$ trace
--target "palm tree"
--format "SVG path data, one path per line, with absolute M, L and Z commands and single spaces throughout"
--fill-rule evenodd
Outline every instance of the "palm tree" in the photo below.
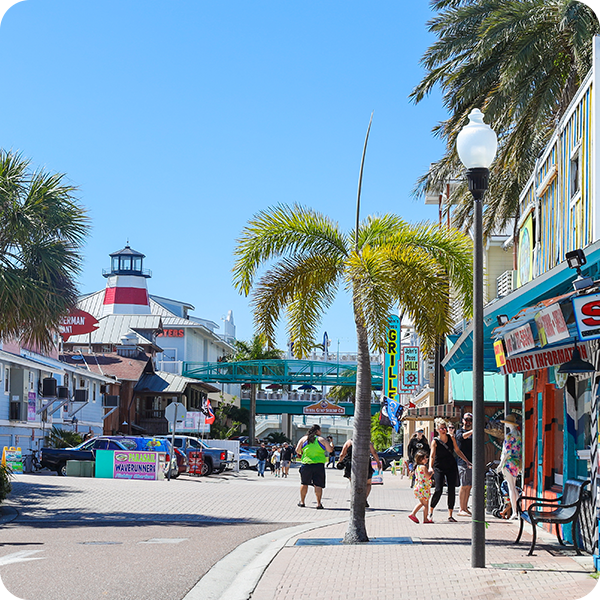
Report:
M 434 346 L 440 335 L 450 332 L 451 322 L 448 308 L 447 283 L 453 284 L 468 314 L 470 309 L 472 277 L 472 245 L 468 237 L 454 230 L 444 230 L 428 224 L 410 225 L 395 215 L 366 218 L 352 233 L 343 233 L 337 224 L 322 214 L 300 205 L 280 205 L 260 212 L 251 219 L 238 240 L 234 270 L 234 285 L 243 295 L 251 294 L 256 326 L 270 344 L 274 343 L 276 326 L 282 313 L 286 312 L 288 334 L 293 342 L 295 355 L 306 356 L 314 342 L 321 316 L 330 307 L 339 288 L 344 287 L 351 294 L 358 345 L 351 504 L 351 516 L 344 540 L 347 544 L 368 541 L 365 523 L 366 488 L 371 420 L 371 387 L 370 346 L 379 350 L 384 347 L 388 316 L 400 305 L 412 319 L 426 350 Z M 268 268 L 258 279 L 258 270 L 264 266 Z
M 435 127 L 433 131 L 447 142 L 446 153 L 418 182 L 415 190 L 418 194 L 433 188 L 463 172 L 455 147 L 456 137 L 474 107 L 485 111 L 487 123 L 498 133 L 499 150 L 491 172 L 484 222 L 486 236 L 518 217 L 518 197 L 532 172 L 536 159 L 548 142 L 557 124 L 592 65 L 592 38 L 599 30 L 598 20 L 591 8 L 575 0 L 434 0 L 431 7 L 439 13 L 429 23 L 429 30 L 439 38 L 426 52 L 421 61 L 427 72 L 410 96 L 417 104 L 436 86 L 440 86 L 450 117 Z M 446 209 L 458 204 L 453 216 L 457 226 L 468 230 L 472 220 L 472 198 L 464 182 L 447 202 Z
M 58 329 L 60 319 L 75 305 L 77 297 L 75 278 L 79 272 L 82 259 L 80 249 L 88 228 L 88 217 L 74 197 L 75 188 L 64 183 L 64 175 L 30 171 L 29 164 L 21 155 L 0 150 L 0 336 L 4 338 L 16 338 L 31 347 L 47 350 L 54 345 L 53 335 Z
M 263 335 L 255 333 L 251 341 L 249 342 L 238 340 L 234 341 L 235 352 L 226 359 L 235 362 L 242 361 L 273 360 L 282 359 L 283 355 L 283 351 L 273 348 L 274 344 L 267 346 L 267 338 Z M 253 445 L 255 440 L 256 404 L 257 383 L 251 383 L 250 407 L 250 411 L 248 433 L 251 445 Z

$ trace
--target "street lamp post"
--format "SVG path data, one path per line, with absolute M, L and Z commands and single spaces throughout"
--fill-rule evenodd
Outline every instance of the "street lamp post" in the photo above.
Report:
M 483 314 L 483 241 L 482 208 L 484 194 L 488 187 L 489 169 L 497 151 L 497 138 L 495 133 L 483 120 L 483 113 L 478 109 L 474 109 L 469 116 L 470 122 L 460 132 L 457 137 L 457 150 L 461 161 L 467 169 L 467 177 L 469 188 L 474 200 L 473 241 L 474 246 L 473 255 L 473 464 L 473 505 L 471 567 L 478 568 L 485 568 L 485 511 L 484 402 L 484 348 L 483 331 L 484 327 Z

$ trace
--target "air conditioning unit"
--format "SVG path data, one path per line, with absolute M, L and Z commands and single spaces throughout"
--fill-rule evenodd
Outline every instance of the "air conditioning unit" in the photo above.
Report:
M 11 401 L 9 409 L 9 420 L 13 420 L 20 421 L 21 419 L 21 401 Z
M 105 395 L 103 398 L 102 405 L 103 407 L 110 408 L 118 407 L 119 405 L 119 398 L 121 398 L 117 395 Z
M 88 400 L 88 390 L 86 389 L 76 389 L 75 392 L 74 398 L 74 402 L 87 402 Z
M 69 388 L 64 386 L 59 386 L 58 389 L 58 398 L 61 399 L 68 399 L 69 397 Z
M 55 377 L 43 378 L 42 389 L 42 397 L 57 397 L 57 381 Z

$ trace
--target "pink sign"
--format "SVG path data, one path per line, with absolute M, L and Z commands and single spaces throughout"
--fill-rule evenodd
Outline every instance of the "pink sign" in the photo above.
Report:
M 570 336 L 561 308 L 558 304 L 553 304 L 539 312 L 535 317 L 536 324 L 538 331 L 538 335 L 541 347 L 566 339 Z
M 35 421 L 36 417 L 36 392 L 28 392 L 28 412 L 27 421 Z
M 511 356 L 515 354 L 529 350 L 535 347 L 535 343 L 533 337 L 530 325 L 527 324 L 505 334 L 504 339 L 508 356 Z
M 159 478 L 159 454 L 156 452 L 118 450 L 114 452 L 114 467 L 113 478 L 118 479 L 155 480 Z

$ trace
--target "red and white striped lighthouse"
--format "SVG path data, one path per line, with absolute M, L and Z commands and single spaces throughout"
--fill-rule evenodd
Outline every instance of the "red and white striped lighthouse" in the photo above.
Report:
M 150 314 L 149 298 L 147 287 L 147 278 L 151 277 L 151 272 L 143 267 L 143 260 L 146 256 L 132 249 L 127 245 L 124 249 L 111 254 L 111 270 L 103 270 L 103 274 L 107 279 L 104 300 L 103 314 Z

